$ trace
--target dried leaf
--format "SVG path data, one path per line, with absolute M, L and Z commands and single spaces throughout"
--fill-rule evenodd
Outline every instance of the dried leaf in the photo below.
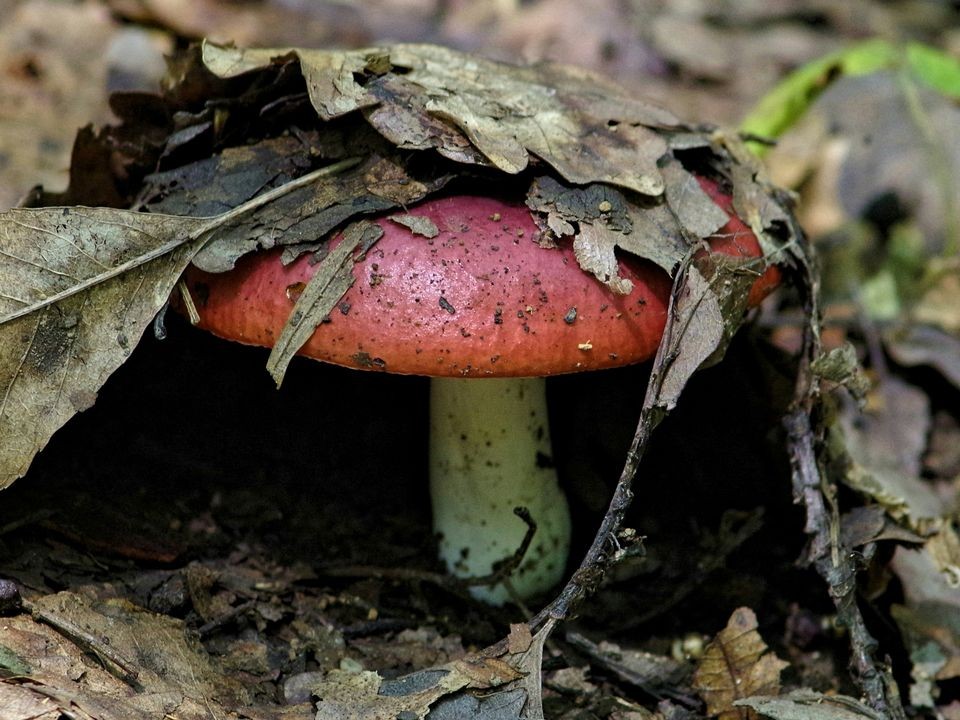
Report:
M 343 232 L 341 242 L 325 257 L 297 300 L 288 320 L 270 353 L 266 367 L 277 384 L 281 384 L 289 363 L 320 323 L 324 321 L 355 280 L 352 271 L 353 262 L 352 255 L 357 250 L 365 251 L 384 233 L 377 224 L 361 221 L 350 226 Z
M 852 344 L 845 342 L 842 346 L 835 348 L 815 359 L 811 364 L 811 372 L 830 382 L 847 387 L 858 402 L 862 402 L 870 388 L 870 381 L 865 375 L 856 355 L 856 351 Z
M 528 166 L 532 155 L 544 160 L 571 183 L 605 182 L 651 196 L 661 195 L 665 186 L 656 163 L 667 150 L 666 140 L 652 128 L 669 126 L 681 129 L 682 125 L 667 112 L 627 96 L 609 84 L 580 71 L 561 67 L 514 67 L 437 46 L 403 45 L 346 51 L 220 48 L 207 42 L 203 47 L 203 62 L 212 71 L 224 79 L 269 66 L 275 58 L 297 57 L 312 101 L 320 117 L 327 121 L 358 109 L 378 107 L 382 110 L 367 113 L 368 121 L 400 147 L 433 148 L 459 162 L 476 162 L 481 159 L 506 173 L 517 174 Z M 480 154 L 480 158 L 465 148 L 470 145 Z M 458 132 L 468 143 L 455 139 Z
M 956 388 L 960 388 L 960 339 L 936 327 L 911 323 L 911 326 L 890 331 L 884 334 L 885 347 L 899 364 L 908 366 L 927 365 L 935 369 Z M 950 305 L 954 310 L 957 305 Z
M 666 183 L 666 197 L 668 205 L 690 237 L 703 238 L 712 235 L 727 223 L 729 219 L 725 211 L 716 204 L 703 189 L 697 179 L 676 160 L 661 164 L 661 171 Z
M 213 232 L 238 217 L 318 179 L 330 171 L 323 168 L 214 218 L 182 218 L 102 208 L 15 209 L 0 215 L 0 327 L 0 490 L 24 474 L 35 454 L 45 445 L 53 433 L 75 414 L 91 406 L 105 380 L 126 359 L 167 298 L 192 257 Z
M 657 404 L 669 411 L 674 408 L 686 383 L 696 370 L 717 350 L 723 338 L 723 319 L 718 301 L 709 284 L 697 268 L 691 265 L 682 271 L 674 288 L 674 298 L 663 340 L 658 351 L 658 358 L 665 358 L 662 384 Z
M 0 286 L 8 288 L 0 299 L 0 438 L 0 489 L 24 474 L 31 461 L 56 430 L 76 413 L 91 407 L 105 379 L 125 360 L 165 301 L 199 245 L 194 231 L 209 228 L 209 222 L 103 209 L 12 210 L 0 216 Z
M 842 410 L 838 425 L 832 429 L 834 447 L 848 455 L 851 461 L 845 479 L 846 484 L 882 504 L 893 517 L 906 523 L 911 529 L 922 530 L 923 521 L 942 516 L 948 512 L 946 504 L 928 483 L 920 478 L 921 456 L 925 449 L 930 420 L 929 399 L 924 392 L 892 376 L 887 376 L 880 381 L 870 395 L 867 407 L 862 413 L 852 404 Z
M 748 608 L 738 608 L 731 617 L 727 625 L 705 649 L 694 676 L 693 685 L 705 700 L 709 714 L 728 720 L 746 717 L 746 710 L 734 706 L 736 700 L 755 695 L 777 695 L 779 691 L 779 674 L 788 664 L 771 653 L 757 631 L 756 615 Z
M 761 715 L 778 720 L 883 720 L 883 716 L 854 698 L 841 695 L 827 695 L 810 690 L 798 690 L 780 697 L 754 697 L 738 700 L 733 704 L 752 708 Z
M 428 238 L 434 238 L 439 234 L 439 230 L 436 225 L 429 217 L 411 214 L 390 215 L 390 220 L 406 227 L 413 233 Z
M 389 681 L 372 672 L 349 673 L 341 670 L 332 671 L 313 691 L 320 697 L 316 720 L 392 720 L 397 717 L 416 718 L 457 718 L 461 717 L 484 718 L 491 720 L 526 718 L 542 720 L 543 714 L 540 696 L 540 679 L 543 646 L 555 623 L 550 621 L 534 636 L 526 649 L 517 653 L 507 651 L 501 655 L 491 656 L 485 653 L 472 654 L 460 660 L 419 671 Z M 464 690 L 482 691 L 479 697 Z
M 251 695 L 242 682 L 217 668 L 214 662 L 186 630 L 183 621 L 149 612 L 124 600 L 95 600 L 73 593 L 63 592 L 34 599 L 30 612 L 4 619 L 4 639 L 32 669 L 22 686 L 31 694 L 19 699 L 44 698 L 49 709 L 61 707 L 67 715 L 102 718 L 148 718 L 209 716 L 215 708 L 219 714 L 251 703 Z M 1 698 L 8 685 L 0 683 Z M 90 663 L 90 656 L 98 657 L 98 662 Z M 5 705 L 0 706 L 0 717 L 6 709 Z
M 556 237 L 573 237 L 573 245 L 578 262 L 583 270 L 591 273 L 615 292 L 625 294 L 631 292 L 631 284 L 619 276 L 616 249 L 620 248 L 640 257 L 651 260 L 671 273 L 689 250 L 689 244 L 683 237 L 674 215 L 663 205 L 640 206 L 627 200 L 623 193 L 606 185 L 592 184 L 585 187 L 568 187 L 548 176 L 536 178 L 531 186 L 526 200 L 528 207 L 544 216 L 543 222 Z
M 359 164 L 354 160 L 344 160 L 329 166 L 331 176 L 322 181 L 292 192 L 265 207 L 222 228 L 194 259 L 194 265 L 208 272 L 224 272 L 232 269 L 238 258 L 253 250 L 308 243 L 322 239 L 338 226 L 360 215 L 386 211 L 398 205 L 413 203 L 439 188 L 447 179 L 442 177 L 420 182 L 412 178 L 397 164 L 381 157 L 371 157 Z M 176 199 L 177 212 L 194 215 L 196 210 L 182 200 L 179 192 L 170 197 Z
M 566 640 L 586 654 L 591 660 L 591 665 L 597 665 L 616 675 L 624 682 L 642 689 L 647 693 L 656 696 L 675 696 L 679 694 L 688 694 L 692 670 L 689 664 L 675 660 L 671 657 L 621 647 L 616 644 L 606 641 L 595 644 L 577 633 L 567 632 Z

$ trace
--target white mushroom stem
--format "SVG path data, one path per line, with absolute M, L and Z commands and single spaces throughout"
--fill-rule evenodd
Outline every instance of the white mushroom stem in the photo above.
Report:
M 494 563 L 510 557 L 520 545 L 528 527 L 513 511 L 516 506 L 527 507 L 538 529 L 522 563 L 508 579 L 517 595 L 526 598 L 549 589 L 563 578 L 569 546 L 570 526 L 568 506 L 553 467 L 544 378 L 472 379 L 435 378 L 431 381 L 430 480 L 434 528 L 440 536 L 440 553 L 452 573 L 463 578 L 491 574 Z M 494 587 L 474 587 L 474 596 L 493 604 L 503 604 L 510 596 L 502 582 Z

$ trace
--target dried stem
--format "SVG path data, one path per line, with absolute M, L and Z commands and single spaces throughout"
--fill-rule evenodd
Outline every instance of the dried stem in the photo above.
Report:
M 819 278 L 813 257 L 807 252 L 799 256 L 801 273 L 800 284 L 805 293 L 807 323 L 804 329 L 803 348 L 798 369 L 792 406 L 784 420 L 792 468 L 793 485 L 796 501 L 804 506 L 806 512 L 805 531 L 810 537 L 807 558 L 827 584 L 829 593 L 836 607 L 838 622 L 849 630 L 851 645 L 850 669 L 868 704 L 885 717 L 898 720 L 906 718 L 889 668 L 878 665 L 873 657 L 878 644 L 868 631 L 857 601 L 855 554 L 843 544 L 839 530 L 839 510 L 835 503 L 836 487 L 821 465 L 819 451 L 823 445 L 824 429 L 822 423 L 823 400 L 819 380 L 811 371 L 810 364 L 821 354 L 820 331 Z

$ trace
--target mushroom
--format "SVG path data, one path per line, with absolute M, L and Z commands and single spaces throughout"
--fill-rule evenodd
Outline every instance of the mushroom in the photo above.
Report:
M 563 577 L 569 548 L 570 522 L 567 504 L 552 463 L 544 376 L 632 364 L 653 357 L 665 326 L 671 280 L 662 269 L 634 257 L 621 259 L 620 274 L 634 285 L 629 295 L 617 295 L 581 270 L 568 242 L 549 249 L 538 246 L 539 230 L 525 205 L 497 198 L 461 195 L 427 200 L 410 209 L 410 215 L 429 219 L 439 232 L 432 238 L 417 235 L 388 216 L 377 218 L 384 234 L 353 267 L 355 282 L 301 350 L 302 355 L 347 367 L 431 376 L 429 463 L 434 528 L 439 537 L 440 555 L 451 572 L 461 577 L 484 576 L 518 548 L 527 528 L 512 510 L 525 506 L 537 529 L 524 560 L 504 584 L 472 588 L 476 597 L 499 605 L 513 593 L 523 598 L 548 590 Z M 277 250 L 244 256 L 231 272 L 213 275 L 191 268 L 186 280 L 199 309 L 199 326 L 219 336 L 244 343 L 272 347 L 292 310 L 296 292 L 316 270 L 307 255 L 284 267 Z M 757 239 L 731 211 L 729 202 L 711 181 L 700 182 L 732 220 L 709 240 L 714 252 L 753 257 L 761 255 Z M 775 268 L 757 280 L 751 300 L 757 302 L 778 282 Z

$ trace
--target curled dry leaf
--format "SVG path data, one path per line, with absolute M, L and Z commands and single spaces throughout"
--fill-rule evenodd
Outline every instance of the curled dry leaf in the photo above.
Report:
M 706 648 L 694 676 L 693 685 L 707 703 L 708 714 L 726 720 L 734 720 L 747 717 L 748 709 L 735 706 L 735 701 L 754 696 L 774 696 L 779 694 L 779 674 L 788 664 L 771 653 L 757 631 L 757 618 L 750 608 L 737 608 L 726 626 Z
M 316 328 L 333 310 L 336 304 L 353 283 L 355 279 L 351 271 L 353 264 L 353 252 L 358 251 L 362 254 L 379 239 L 383 232 L 377 224 L 361 221 L 350 226 L 344 231 L 342 241 L 321 261 L 318 271 L 305 286 L 295 304 L 289 319 L 271 351 L 266 367 L 279 386 L 292 358 L 314 332 Z
M 666 151 L 666 142 L 652 128 L 680 125 L 676 118 L 661 108 L 627 96 L 622 90 L 584 71 L 556 66 L 514 67 L 434 45 L 404 45 L 345 51 L 222 48 L 208 43 L 203 46 L 203 62 L 220 77 L 232 77 L 270 65 L 275 57 L 297 57 L 314 107 L 322 120 L 330 120 L 362 108 L 371 124 L 400 148 L 423 150 L 430 147 L 458 162 L 486 162 L 509 174 L 523 171 L 534 155 L 547 161 L 567 180 L 574 183 L 605 182 L 652 196 L 662 194 L 665 183 L 655 164 Z
M 182 620 L 150 612 L 121 599 L 99 600 L 66 591 L 34 599 L 29 612 L 4 619 L 3 643 L 29 668 L 23 685 L 0 684 L 0 701 L 15 700 L 28 709 L 38 700 L 44 706 L 43 713 L 16 715 L 8 704 L 0 705 L 0 718 L 53 717 L 142 718 L 228 716 L 237 707 L 248 707 L 254 702 L 251 692 L 239 679 L 228 673 L 190 637 Z M 8 691 L 10 687 L 22 687 L 19 699 Z M 99 663 L 89 663 L 90 655 L 99 658 Z

